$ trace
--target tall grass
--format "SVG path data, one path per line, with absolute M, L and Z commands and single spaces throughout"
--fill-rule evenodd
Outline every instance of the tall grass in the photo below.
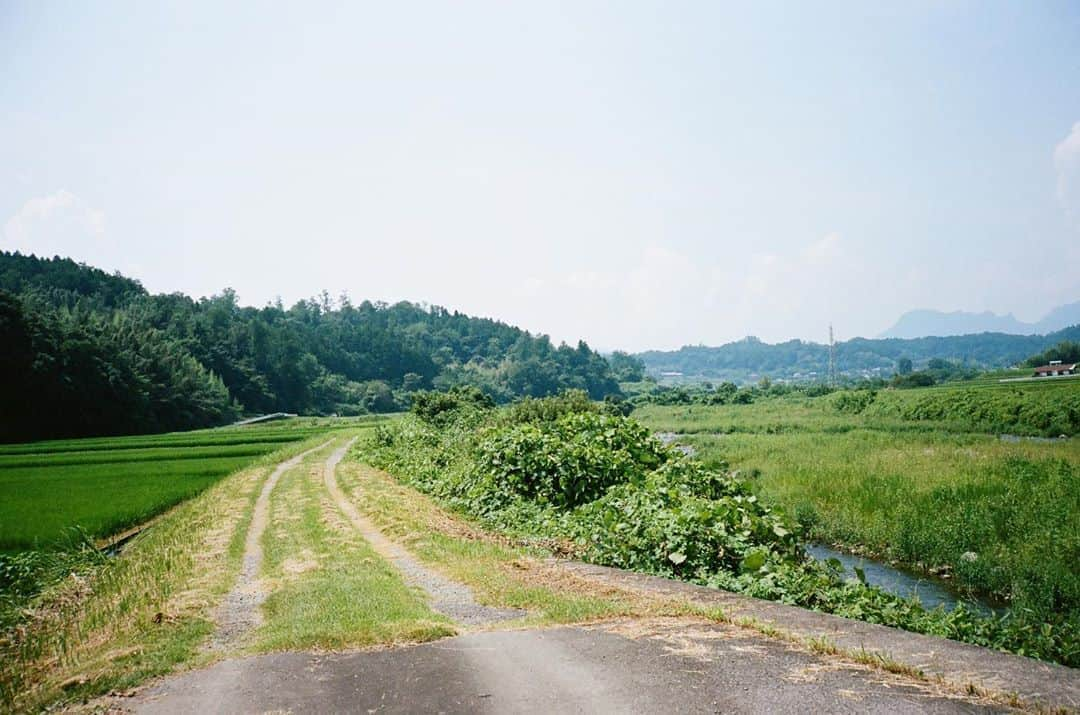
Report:
M 902 419 L 873 413 L 846 414 L 833 409 L 832 398 L 767 400 L 751 405 L 712 407 L 646 407 L 634 414 L 655 429 L 684 433 L 680 440 L 697 448 L 704 462 L 728 465 L 750 479 L 758 495 L 796 517 L 811 537 L 949 576 L 962 590 L 993 596 L 1019 608 L 1041 613 L 1080 613 L 1080 439 L 1006 442 L 994 435 L 962 430 L 954 423 Z M 942 389 L 919 391 L 945 397 L 956 392 Z M 1003 394 L 1000 389 L 988 387 L 985 392 Z
M 955 429 L 1014 434 L 1051 436 L 1080 434 L 1080 379 L 1069 379 L 1000 384 L 969 387 L 944 387 L 922 390 L 892 390 L 879 392 L 866 409 L 867 416 L 900 419 L 910 421 L 929 421 L 950 423 Z

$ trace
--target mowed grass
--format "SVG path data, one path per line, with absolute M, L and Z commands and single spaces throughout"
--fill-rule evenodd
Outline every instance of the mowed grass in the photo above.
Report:
M 264 537 L 263 579 L 271 592 L 263 608 L 265 621 L 256 634 L 255 649 L 262 651 L 365 646 L 383 643 L 424 641 L 456 633 L 449 619 L 432 611 L 419 593 L 408 587 L 394 567 L 376 553 L 341 514 L 328 495 L 323 481 L 324 463 L 329 453 L 340 445 L 339 441 L 307 458 L 301 465 L 285 472 L 271 496 L 270 525 Z
M 359 421 L 333 421 L 304 419 L 239 428 L 225 428 L 164 435 L 66 440 L 0 446 L 0 553 L 49 548 L 63 541 L 66 531 L 77 526 L 94 538 L 103 538 L 143 522 L 172 507 L 195 496 L 225 476 L 286 445 L 336 428 L 359 426 Z
M 928 570 L 944 571 L 960 588 L 989 595 L 1041 613 L 1080 612 L 1080 439 L 1004 441 L 994 434 L 957 430 L 959 425 L 928 420 L 905 420 L 872 414 L 843 414 L 833 407 L 832 398 L 770 398 L 750 405 L 643 407 L 634 416 L 658 431 L 681 433 L 680 442 L 694 446 L 704 462 L 741 471 L 762 498 L 780 507 L 806 527 L 811 538 L 870 552 Z M 906 401 L 922 399 L 905 395 L 895 399 Z
M 649 597 L 608 586 L 598 587 L 544 562 L 547 553 L 541 548 L 531 549 L 494 535 L 437 505 L 430 497 L 400 483 L 390 475 L 361 463 L 358 448 L 337 469 L 337 481 L 354 505 L 386 535 L 407 547 L 421 562 L 470 588 L 478 602 L 490 606 L 520 609 L 527 614 L 523 619 L 504 622 L 500 626 L 545 625 L 588 622 L 616 617 L 694 616 L 716 619 L 723 618 L 719 612 L 674 599 Z

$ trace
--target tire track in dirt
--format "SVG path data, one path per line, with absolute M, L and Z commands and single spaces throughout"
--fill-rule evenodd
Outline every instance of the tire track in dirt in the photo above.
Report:
M 324 478 L 327 489 L 339 508 L 361 535 L 379 555 L 391 562 L 409 585 L 420 588 L 430 596 L 432 609 L 447 616 L 462 625 L 481 625 L 525 617 L 528 612 L 518 609 L 489 607 L 479 604 L 468 587 L 445 577 L 425 567 L 404 547 L 388 538 L 371 522 L 362 515 L 347 497 L 338 484 L 335 475 L 337 467 L 356 437 L 330 455 L 325 465 Z
M 245 634 L 262 623 L 262 617 L 259 608 L 269 594 L 262 588 L 259 575 L 263 558 L 262 537 L 269 522 L 269 509 L 271 493 L 284 473 L 300 464 L 305 457 L 324 448 L 334 441 L 328 440 L 277 465 L 265 482 L 254 506 L 253 514 L 246 536 L 241 572 L 233 588 L 213 613 L 217 627 L 210 643 L 210 650 L 222 650 L 237 644 Z

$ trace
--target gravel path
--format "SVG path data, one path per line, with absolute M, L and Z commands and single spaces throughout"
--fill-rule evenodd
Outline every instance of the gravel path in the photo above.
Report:
M 519 618 L 528 614 L 523 610 L 489 607 L 477 603 L 470 589 L 464 585 L 448 579 L 424 566 L 402 546 L 389 539 L 371 522 L 360 514 L 338 485 L 335 475 L 336 468 L 343 458 L 355 438 L 333 453 L 326 463 L 324 475 L 326 487 L 340 509 L 363 537 L 378 553 L 392 563 L 402 575 L 406 583 L 421 589 L 431 596 L 431 608 L 464 625 L 480 625 Z
M 220 650 L 233 646 L 248 632 L 259 625 L 262 619 L 259 607 L 268 595 L 261 585 L 259 576 L 263 555 L 261 540 L 269 520 L 269 506 L 270 496 L 281 476 L 287 471 L 299 465 L 306 456 L 329 445 L 331 440 L 295 456 L 277 465 L 264 484 L 255 504 L 253 515 L 246 537 L 242 569 L 236 584 L 213 614 L 217 627 L 210 644 L 211 650 Z

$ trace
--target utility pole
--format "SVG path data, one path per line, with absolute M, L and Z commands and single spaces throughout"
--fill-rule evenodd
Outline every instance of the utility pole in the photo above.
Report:
M 836 386 L 837 378 L 836 372 L 835 349 L 834 333 L 832 324 L 830 322 L 829 327 L 829 353 L 828 376 L 829 384 L 834 387 Z

